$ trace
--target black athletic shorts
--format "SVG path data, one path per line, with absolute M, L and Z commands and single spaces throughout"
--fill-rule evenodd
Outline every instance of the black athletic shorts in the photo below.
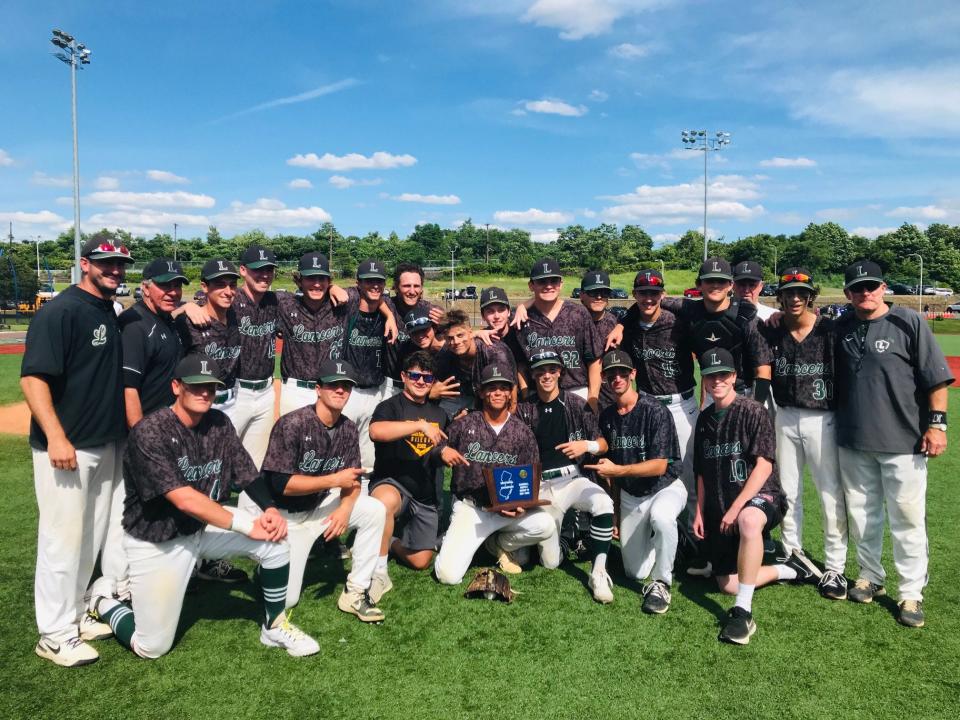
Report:
M 726 535 L 721 533 L 720 528 L 721 516 L 714 518 L 708 516 L 705 529 L 706 535 L 705 544 L 708 558 L 712 564 L 713 575 L 732 575 L 737 573 L 737 563 L 740 538 L 739 534 Z M 749 500 L 745 507 L 755 507 L 763 511 L 767 519 L 763 531 L 763 539 L 768 539 L 772 530 L 779 525 L 782 520 L 782 514 L 777 506 L 768 495 L 758 495 Z
M 391 478 L 383 478 L 371 481 L 368 491 L 372 494 L 376 487 L 386 484 L 397 490 L 401 497 L 401 506 L 395 519 L 396 525 L 394 534 L 405 548 L 412 551 L 431 550 L 436 551 L 439 528 L 439 512 L 437 507 L 418 501 L 399 483 Z

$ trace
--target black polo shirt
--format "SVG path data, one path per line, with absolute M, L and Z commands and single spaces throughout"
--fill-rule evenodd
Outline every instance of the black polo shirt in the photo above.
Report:
M 119 315 L 123 352 L 123 375 L 124 387 L 138 390 L 143 415 L 172 404 L 174 400 L 171 384 L 176 367 L 183 354 L 181 339 L 169 314 L 152 312 L 141 300 Z

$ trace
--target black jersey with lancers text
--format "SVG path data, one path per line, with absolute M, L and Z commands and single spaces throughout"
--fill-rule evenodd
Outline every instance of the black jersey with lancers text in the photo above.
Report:
M 637 402 L 627 414 L 620 414 L 616 406 L 611 406 L 602 412 L 599 421 L 600 429 L 609 446 L 606 457 L 618 465 L 630 465 L 658 459 L 666 459 L 668 463 L 666 471 L 663 475 L 652 477 L 630 477 L 616 478 L 616 483 L 626 492 L 636 497 L 643 497 L 654 494 L 672 483 L 680 476 L 680 448 L 674 423 L 668 410 L 661 402 L 649 396 L 639 395 Z
M 305 495 L 284 495 L 285 487 L 293 475 L 323 476 L 335 473 L 345 468 L 360 468 L 360 458 L 358 432 L 355 424 L 345 416 L 341 415 L 332 427 L 328 427 L 318 418 L 315 407 L 311 405 L 299 409 L 280 417 L 272 431 L 268 447 L 262 466 L 277 507 L 292 512 L 310 511 L 317 507 L 328 491 L 324 491 Z
M 642 324 L 637 306 L 633 304 L 624 319 L 624 331 L 622 349 L 629 354 L 637 371 L 636 380 L 638 390 L 651 395 L 671 395 L 690 391 L 695 387 L 692 348 L 689 342 L 685 324 L 678 321 L 676 315 L 669 310 L 662 308 L 656 321 L 647 328 Z
M 259 381 L 272 377 L 274 372 L 277 334 L 279 327 L 279 317 L 280 309 L 276 294 L 271 291 L 265 292 L 259 302 L 254 302 L 242 287 L 237 293 L 233 303 L 233 308 L 236 314 L 241 341 L 241 362 L 239 378 L 244 380 Z
M 177 316 L 175 323 L 184 347 L 184 354 L 203 353 L 216 360 L 220 370 L 219 378 L 227 389 L 234 388 L 240 369 L 241 341 L 237 316 L 234 310 L 231 306 L 226 312 L 226 324 L 213 319 L 206 327 L 199 327 L 193 324 L 185 314 Z
M 280 329 L 283 337 L 283 350 L 281 354 L 281 375 L 284 380 L 292 378 L 307 381 L 316 381 L 320 363 L 333 357 L 333 348 L 337 347 L 342 339 L 344 330 L 344 322 L 349 308 L 344 305 L 333 306 L 327 296 L 316 310 L 311 309 L 303 299 L 288 292 L 278 292 L 276 296 L 278 301 Z
M 178 510 L 164 495 L 181 487 L 191 487 L 221 504 L 229 498 L 232 489 L 243 490 L 258 477 L 256 466 L 242 445 L 231 422 L 224 413 L 214 409 L 208 411 L 194 429 L 186 427 L 170 408 L 162 408 L 144 418 L 131 430 L 123 457 L 123 473 L 126 492 L 122 522 L 124 530 L 139 540 L 158 543 L 199 532 L 206 524 Z
M 388 369 L 388 360 L 386 350 L 387 341 L 384 335 L 387 320 L 379 309 L 371 312 L 360 311 L 358 304 L 351 303 L 349 315 L 346 321 L 346 327 L 340 350 L 340 357 L 348 361 L 355 369 L 358 387 L 375 387 L 382 383 Z
M 775 401 L 778 406 L 822 410 L 831 410 L 835 408 L 834 364 L 835 346 L 835 324 L 832 319 L 821 316 L 817 316 L 813 327 L 805 338 L 798 342 L 782 322 L 778 328 L 764 325 L 760 327 L 761 334 L 771 353 L 772 385 Z
M 596 326 L 588 310 L 579 303 L 565 300 L 555 319 L 551 321 L 534 306 L 528 309 L 528 319 L 517 332 L 517 339 L 527 359 L 540 352 L 548 350 L 558 353 L 566 369 L 561 378 L 561 387 L 565 389 L 588 386 L 588 366 L 602 356 L 605 339 L 601 339 Z

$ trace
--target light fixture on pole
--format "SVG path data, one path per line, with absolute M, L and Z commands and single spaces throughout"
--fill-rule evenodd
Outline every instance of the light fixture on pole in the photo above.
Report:
M 703 226 L 704 260 L 708 258 L 707 224 L 707 191 L 708 187 L 707 160 L 709 152 L 720 150 L 731 142 L 731 133 L 720 131 L 716 132 L 714 136 L 710 136 L 706 130 L 684 130 L 681 134 L 681 139 L 684 144 L 684 149 L 700 151 L 704 153 L 704 219 Z
M 75 263 L 74 267 L 73 282 L 80 282 L 80 257 L 81 245 L 80 222 L 79 187 L 78 134 L 77 111 L 77 87 L 76 72 L 84 66 L 90 63 L 91 51 L 82 43 L 77 42 L 74 37 L 58 29 L 54 29 L 51 42 L 60 49 L 54 56 L 71 67 L 73 148 L 74 223 Z
M 918 301 L 918 312 L 922 312 L 923 276 L 923 257 L 918 253 L 911 253 L 906 256 L 909 257 L 918 257 L 920 262 L 919 271 L 920 271 L 919 278 L 919 284 L 917 289 Z

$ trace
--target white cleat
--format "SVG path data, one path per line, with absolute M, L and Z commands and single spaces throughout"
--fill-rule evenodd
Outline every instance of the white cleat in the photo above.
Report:
M 591 573 L 588 582 L 588 586 L 592 593 L 594 600 L 602 604 L 608 604 L 613 602 L 614 598 L 612 590 L 613 584 L 612 580 L 607 572 L 604 571 L 599 573 Z
M 389 575 L 386 571 L 382 572 L 379 571 L 374 573 L 368 594 L 374 603 L 379 603 L 382 597 L 393 588 L 393 584 Z
M 261 626 L 260 642 L 265 646 L 284 648 L 290 656 L 299 657 L 308 656 L 318 653 L 320 649 L 319 644 L 311 637 L 290 622 L 285 611 L 276 619 L 271 627 Z
M 34 650 L 38 656 L 64 667 L 76 667 L 91 664 L 99 659 L 99 655 L 93 647 L 78 637 L 74 637 L 59 643 L 41 637 Z
M 95 641 L 110 638 L 113 634 L 111 627 L 107 624 L 102 622 L 93 616 L 88 612 L 84 612 L 79 624 L 79 634 L 82 641 Z

